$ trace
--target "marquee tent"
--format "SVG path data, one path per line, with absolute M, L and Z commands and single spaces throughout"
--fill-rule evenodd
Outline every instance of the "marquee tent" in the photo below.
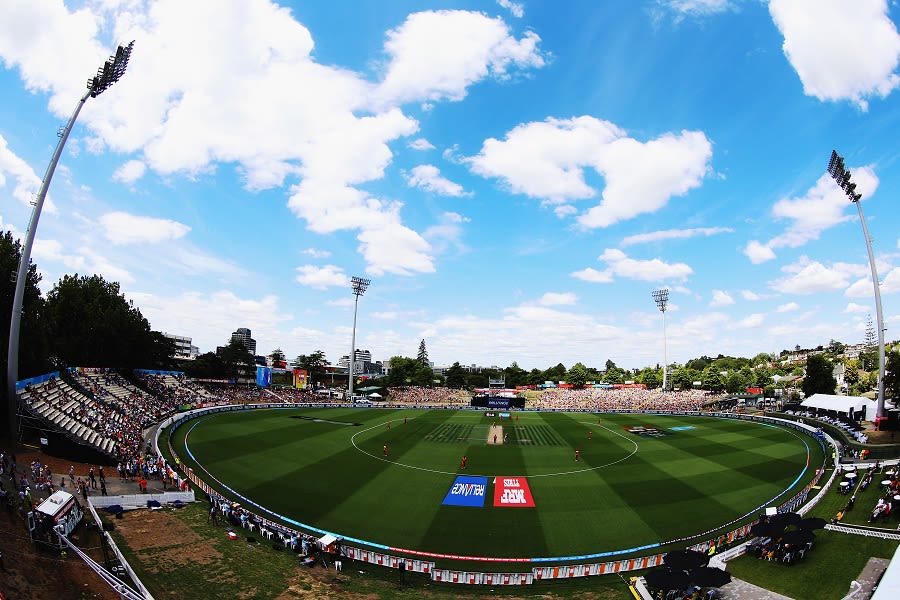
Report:
M 801 406 L 807 409 L 816 409 L 820 411 L 834 411 L 851 418 L 859 418 L 861 414 L 865 419 L 870 420 L 874 418 L 876 414 L 876 401 L 857 396 L 842 396 L 823 394 L 814 394 L 802 402 Z

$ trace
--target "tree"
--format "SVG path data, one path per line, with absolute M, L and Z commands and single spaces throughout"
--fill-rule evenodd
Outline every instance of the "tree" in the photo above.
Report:
M 699 358 L 693 359 L 688 361 L 685 366 L 690 369 L 693 369 L 701 372 L 705 370 L 712 362 L 710 358 L 705 356 Z
M 844 344 L 836 340 L 831 339 L 826 349 L 827 352 L 833 357 L 838 357 L 844 353 L 846 348 Z
M 557 365 L 548 369 L 544 372 L 544 376 L 545 380 L 557 382 L 564 379 L 567 371 L 566 367 L 562 363 L 558 363 Z
M 389 360 L 390 370 L 387 377 L 388 385 L 393 386 L 405 386 L 409 385 L 418 386 L 432 386 L 434 377 L 432 369 L 424 364 L 416 358 L 411 358 L 398 356 L 394 356 Z
M 864 343 L 868 351 L 874 350 L 877 344 L 877 338 L 871 315 L 867 315 L 866 326 L 864 337 Z
M 803 379 L 801 388 L 807 398 L 817 393 L 828 394 L 834 394 L 837 382 L 833 374 L 833 366 L 829 360 L 822 354 L 814 354 L 807 356 L 806 373 Z
M 845 370 L 844 379 L 848 387 L 851 388 L 860 381 L 860 361 L 856 359 L 849 359 L 845 361 Z
M 313 386 L 322 381 L 328 364 L 324 351 L 318 350 L 308 355 L 298 355 L 294 361 L 295 368 L 306 370 L 307 372 L 308 385 Z
M 20 327 L 18 373 L 20 379 L 42 374 L 50 370 L 48 346 L 44 315 L 45 303 L 38 286 L 42 280 L 33 261 L 29 266 L 25 285 L 22 308 L 22 317 Z M 17 273 L 21 252 L 21 243 L 14 239 L 10 232 L 5 232 L 0 237 L 0 342 L 2 346 L 0 353 L 4 367 L 8 363 L 9 329 L 15 285 L 13 274 Z M 5 367 L 0 375 L 5 395 L 7 374 Z
M 277 366 L 278 363 L 286 364 L 286 356 L 280 347 L 273 349 L 269 356 L 273 366 Z
M 450 388 L 460 389 L 464 387 L 466 382 L 465 372 L 457 360 L 445 373 L 445 385 Z
M 170 347 L 156 348 L 161 342 L 161 337 L 152 335 L 149 323 L 136 306 L 125 298 L 117 282 L 107 282 L 101 275 L 81 276 L 77 275 L 64 275 L 47 296 L 46 309 L 48 331 L 53 343 L 52 359 L 59 366 L 94 366 L 132 369 L 150 366 L 160 356 L 170 351 Z
M 751 362 L 753 366 L 757 367 L 761 365 L 767 365 L 772 360 L 772 356 L 770 354 L 763 352 L 756 354 Z
M 417 360 L 421 363 L 426 366 L 430 366 L 429 359 L 424 338 L 421 341 L 418 349 Z
M 878 369 L 878 361 L 879 359 L 877 350 L 871 350 L 869 351 L 864 351 L 859 353 L 859 360 L 862 370 L 868 372 L 873 371 Z
M 578 362 L 573 365 L 565 374 L 565 381 L 577 387 L 581 387 L 584 386 L 587 380 L 587 369 L 582 363 Z
M 772 385 L 773 381 L 773 371 L 767 365 L 761 365 L 753 370 L 753 382 L 755 386 L 764 388 L 767 386 Z
M 256 365 L 254 357 L 246 347 L 244 343 L 238 339 L 232 339 L 222 351 L 220 357 L 224 368 L 225 376 L 230 379 L 238 380 L 243 378 L 255 381 Z
M 697 380 L 695 372 L 685 367 L 680 367 L 673 370 L 671 380 L 673 387 L 685 390 L 692 388 L 693 382 Z
M 514 388 L 525 383 L 526 383 L 528 373 L 523 369 L 514 361 L 511 365 L 504 370 L 504 374 L 507 388 Z
M 893 351 L 887 355 L 885 369 L 885 374 L 883 379 L 884 391 L 884 397 L 894 399 L 895 403 L 900 402 L 900 353 Z
M 638 374 L 635 379 L 636 383 L 641 383 L 647 386 L 647 388 L 654 389 L 660 387 L 662 382 L 662 371 L 658 368 L 645 367 Z
M 221 379 L 227 378 L 225 366 L 220 358 L 213 352 L 207 352 L 190 361 L 185 361 L 183 365 L 183 370 L 189 377 L 194 378 Z
M 701 379 L 703 388 L 709 391 L 722 391 L 725 387 L 720 373 L 716 368 L 711 365 L 704 369 Z

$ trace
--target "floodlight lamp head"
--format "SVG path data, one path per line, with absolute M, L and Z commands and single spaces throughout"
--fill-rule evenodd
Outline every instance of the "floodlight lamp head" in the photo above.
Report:
M 116 54 L 111 56 L 97 72 L 97 75 L 87 81 L 87 86 L 90 91 L 90 96 L 95 98 L 101 94 L 119 80 L 124 74 L 128 64 L 133 47 L 134 41 L 125 46 L 120 45 L 117 49 Z
M 654 290 L 651 295 L 656 303 L 660 311 L 664 313 L 666 310 L 667 303 L 669 295 L 669 289 Z
M 839 155 L 833 150 L 828 166 L 828 171 L 831 176 L 836 179 L 843 173 L 844 167 L 843 158 Z
M 358 297 L 363 295 L 367 289 L 371 282 L 371 280 L 358 277 L 355 276 L 351 278 L 351 288 L 354 295 Z

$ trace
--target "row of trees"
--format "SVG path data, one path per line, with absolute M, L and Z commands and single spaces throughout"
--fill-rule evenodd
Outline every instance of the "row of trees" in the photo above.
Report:
M 172 368 L 174 345 L 159 332 L 152 331 L 149 322 L 131 302 L 126 300 L 117 283 L 107 281 L 99 275 L 64 275 L 44 297 L 39 289 L 41 278 L 33 262 L 29 267 L 25 289 L 19 346 L 19 378 L 27 378 L 69 365 L 121 368 Z M 15 286 L 13 279 L 4 275 L 16 272 L 22 246 L 8 231 L 0 235 L 0 294 L 0 333 L 4 365 L 8 359 L 9 322 Z M 2 373 L 4 393 L 6 389 L 6 369 Z
M 27 274 L 20 341 L 19 377 L 25 378 L 70 365 L 122 368 L 183 369 L 192 377 L 215 378 L 253 377 L 254 359 L 242 344 L 232 341 L 220 355 L 211 352 L 184 363 L 175 362 L 173 345 L 159 332 L 153 331 L 139 309 L 124 297 L 118 283 L 107 281 L 100 275 L 66 275 L 44 296 L 40 290 L 41 277 L 32 263 Z M 567 369 L 562 363 L 543 369 L 524 370 L 515 362 L 505 368 L 469 372 L 456 361 L 440 378 L 433 375 L 424 338 L 419 346 L 416 358 L 396 356 L 390 360 L 390 374 L 375 384 L 394 385 L 444 385 L 455 388 L 488 387 L 488 379 L 503 377 L 508 387 L 540 384 L 546 381 L 566 381 L 577 386 L 590 382 L 622 383 L 632 381 L 654 388 L 661 385 L 663 375 L 659 366 L 636 371 L 623 369 L 608 359 L 603 371 L 577 362 Z M 763 353 L 751 358 L 722 356 L 695 358 L 672 370 L 671 381 L 676 388 L 689 388 L 699 381 L 702 388 L 715 391 L 739 392 L 750 386 L 771 387 L 774 375 L 803 374 L 804 368 L 774 365 L 776 357 Z M 863 352 L 858 359 L 846 360 L 843 345 L 832 340 L 815 361 L 815 368 L 825 370 L 837 360 L 843 360 L 847 368 L 845 377 L 853 392 L 873 388 L 877 379 L 877 355 L 872 351 Z M 10 315 L 15 282 L 3 276 L 0 280 L 0 352 L 6 364 Z M 7 231 L 0 234 L 0 273 L 15 273 L 21 253 L 20 243 Z M 328 362 L 322 350 L 295 357 L 292 365 L 306 370 L 312 383 L 323 382 Z M 890 352 L 885 383 L 887 397 L 897 397 L 900 360 L 896 352 Z M 285 361 L 284 353 L 276 348 L 272 357 Z M 826 379 L 815 386 L 820 392 L 829 387 Z M 4 391 L 6 373 L 1 374 Z

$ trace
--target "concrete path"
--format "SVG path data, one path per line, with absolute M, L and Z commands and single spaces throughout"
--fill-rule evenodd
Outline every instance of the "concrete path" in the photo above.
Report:
M 794 600 L 789 597 L 773 592 L 737 578 L 733 578 L 731 582 L 719 588 L 722 594 L 722 598 L 726 600 Z
M 889 559 L 875 558 L 874 557 L 869 559 L 863 570 L 856 580 L 862 586 L 862 590 L 853 598 L 856 600 L 867 600 L 872 596 L 874 588 L 885 571 L 890 561 Z

